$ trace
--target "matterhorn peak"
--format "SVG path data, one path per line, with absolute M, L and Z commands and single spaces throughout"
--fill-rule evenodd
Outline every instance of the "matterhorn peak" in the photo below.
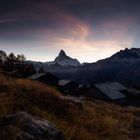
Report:
M 60 50 L 59 55 L 55 58 L 55 62 L 63 61 L 63 60 L 71 58 L 67 56 L 64 50 Z
M 64 50 L 60 50 L 59 56 L 60 55 L 66 55 L 65 51 Z
M 69 66 L 67 65 L 76 66 L 80 66 L 81 65 L 79 61 L 76 59 L 70 58 L 72 57 L 67 56 L 64 50 L 60 50 L 59 55 L 55 58 L 54 62 L 62 66 Z

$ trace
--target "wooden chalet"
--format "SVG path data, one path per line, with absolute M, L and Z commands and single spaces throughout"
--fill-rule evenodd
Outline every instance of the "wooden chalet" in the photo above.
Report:
M 32 75 L 29 77 L 27 78 L 31 80 L 36 80 L 46 84 L 54 86 L 58 86 L 59 79 L 55 76 L 52 74 L 48 72 L 44 73 L 37 73 L 33 75 Z
M 72 95 L 77 96 L 77 93 L 79 92 L 77 92 L 79 88 L 79 84 L 73 81 L 65 80 L 59 80 L 59 85 L 60 91 L 64 93 L 64 94 L 68 94 Z
M 111 83 L 108 83 L 96 84 L 92 86 L 91 86 L 87 89 L 86 96 L 93 97 L 97 99 L 100 99 L 108 101 L 120 101 L 125 99 L 127 97 L 120 91 L 125 90 L 126 90 L 126 87 L 125 87 L 119 83 L 115 82 Z

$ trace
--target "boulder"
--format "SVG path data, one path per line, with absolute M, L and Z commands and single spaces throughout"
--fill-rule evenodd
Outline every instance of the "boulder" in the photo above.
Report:
M 18 112 L 20 113 L 12 114 L 2 117 L 0 117 L 0 128 L 2 131 L 0 133 L 0 140 L 5 134 L 5 138 L 7 134 L 8 136 L 7 132 L 9 133 L 10 129 L 11 128 L 15 129 L 15 127 L 17 131 L 13 132 L 15 133 L 11 133 L 15 136 L 11 136 L 11 138 L 13 137 L 18 140 L 64 140 L 63 133 L 59 130 L 50 122 L 46 120 L 40 118 L 34 117 L 24 112 Z M 4 133 L 4 130 L 6 131 L 8 131 Z M 12 140 L 10 138 L 8 139 Z M 8 129 L 9 127 L 9 131 Z

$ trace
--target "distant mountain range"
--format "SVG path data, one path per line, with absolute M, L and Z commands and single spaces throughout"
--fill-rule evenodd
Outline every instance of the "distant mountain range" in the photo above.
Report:
M 59 78 L 73 80 L 78 82 L 82 84 L 89 84 L 105 82 L 109 82 L 116 81 L 129 85 L 134 84 L 132 85 L 140 84 L 140 50 L 139 48 L 135 48 L 129 49 L 126 48 L 125 50 L 122 50 L 116 53 L 110 57 L 102 60 L 100 60 L 94 63 L 88 63 L 80 64 L 80 62 L 76 59 L 74 59 L 66 55 L 66 54 L 62 49 L 59 54 L 55 59 L 55 61 L 42 63 L 43 62 L 36 62 L 30 61 L 30 63 L 33 63 L 37 71 L 38 70 L 43 66 L 44 70 L 48 71 L 59 77 Z
M 35 68 L 37 71 L 41 68 L 43 67 L 45 70 L 48 70 L 48 66 L 50 69 L 52 67 L 56 67 L 54 66 L 59 67 L 66 67 L 64 68 L 72 66 L 70 67 L 77 67 L 81 66 L 81 63 L 76 59 L 74 59 L 66 55 L 66 54 L 62 49 L 59 54 L 55 59 L 54 61 L 46 62 L 40 62 L 32 61 L 28 61 L 29 63 L 33 63 L 35 67 Z
M 61 66 L 75 66 L 76 67 L 81 65 L 79 61 L 76 59 L 74 59 L 66 55 L 66 54 L 62 49 L 59 54 L 55 59 L 53 62 L 49 62 L 46 64 L 51 65 L 57 64 Z
M 95 83 L 115 81 L 121 82 L 121 83 L 129 85 L 134 84 L 140 84 L 140 49 L 133 48 L 131 49 L 127 49 L 127 48 L 124 50 L 122 50 L 118 52 L 110 57 L 103 60 L 101 60 L 95 63 L 87 64 L 79 68 L 75 75 L 76 75 L 76 80 L 83 83 Z

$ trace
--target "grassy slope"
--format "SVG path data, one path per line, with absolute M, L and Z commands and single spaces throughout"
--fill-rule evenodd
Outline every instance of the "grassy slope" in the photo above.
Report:
M 116 105 L 110 104 L 104 102 L 98 101 L 89 102 L 91 101 L 86 101 L 82 103 L 83 108 L 81 110 L 76 104 L 70 103 L 64 100 L 60 99 L 61 94 L 55 90 L 45 85 L 40 83 L 27 80 L 19 79 L 15 79 L 7 77 L 0 75 L 0 115 L 4 115 L 15 112 L 20 111 L 25 111 L 33 115 L 38 116 L 51 121 L 59 128 L 63 131 L 67 140 L 121 140 L 140 139 L 140 109 L 136 108 L 124 108 Z

